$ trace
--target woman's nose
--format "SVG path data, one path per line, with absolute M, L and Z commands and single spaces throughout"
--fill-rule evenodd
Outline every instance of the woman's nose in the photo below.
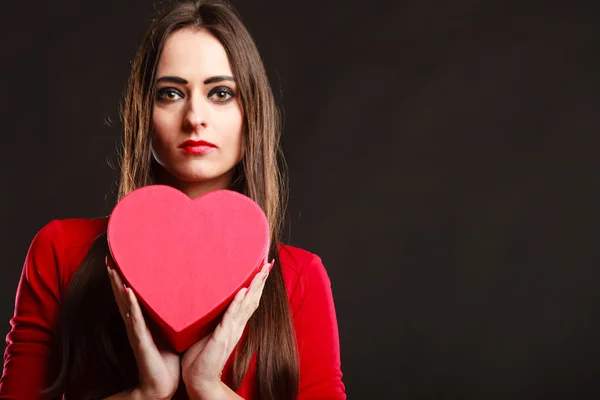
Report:
M 206 107 L 202 103 L 204 99 L 199 96 L 195 96 L 191 95 L 189 99 L 185 113 L 183 122 L 184 128 L 192 130 L 197 130 L 201 128 L 205 128 L 207 124 L 206 115 L 207 117 L 207 112 Z

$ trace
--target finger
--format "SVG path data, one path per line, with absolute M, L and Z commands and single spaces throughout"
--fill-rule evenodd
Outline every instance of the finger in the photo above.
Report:
M 124 294 L 129 315 L 126 320 L 127 333 L 130 344 L 136 358 L 138 369 L 141 375 L 152 379 L 154 372 L 160 365 L 164 365 L 164 359 L 162 355 L 169 353 L 164 349 L 160 352 L 150 330 L 146 324 L 140 305 L 134 292 L 131 288 L 121 285 L 124 289 Z M 180 355 L 175 355 L 178 360 Z
M 254 278 L 250 286 L 247 294 L 243 300 L 239 312 L 239 317 L 243 319 L 245 324 L 256 310 L 259 304 L 265 284 L 274 261 L 274 259 L 271 263 L 265 264 L 259 273 Z
M 228 353 L 230 352 L 229 348 L 233 349 L 232 345 L 235 346 L 235 343 L 232 344 L 229 338 L 233 336 L 232 334 L 242 323 L 242 331 L 245 323 L 239 316 L 241 307 L 248 290 L 247 288 L 241 288 L 238 292 L 230 304 L 223 316 L 220 322 L 208 339 L 218 344 L 223 350 L 223 352 Z
M 248 291 L 248 288 L 241 288 L 238 292 L 230 304 L 225 313 L 223 317 L 222 322 L 228 323 L 236 318 L 239 312 L 244 299 Z
M 215 334 L 213 333 L 206 335 L 201 339 L 188 348 L 183 355 L 181 360 L 182 366 L 186 369 L 193 363 L 197 356 L 205 347 L 210 338 Z
M 106 266 L 110 268 L 110 269 L 114 269 L 115 266 L 114 261 L 110 253 L 107 253 L 105 256 L 105 262 Z
M 130 344 L 136 354 L 138 351 L 139 343 L 142 341 L 136 336 L 137 334 L 134 330 L 131 318 L 131 307 L 129 299 L 126 292 L 126 287 L 123 283 L 118 273 L 114 269 L 110 273 L 113 292 L 118 305 L 120 314 L 124 323 L 126 329 L 126 333 Z
M 257 273 L 250 284 L 247 297 L 252 295 L 258 291 L 261 291 L 261 287 L 263 287 L 270 272 L 271 267 L 274 263 L 274 259 L 271 263 L 264 264 L 259 273 Z
M 114 262 L 108 253 L 105 258 L 105 262 L 109 275 L 114 294 L 115 294 L 115 299 L 118 303 L 120 307 L 124 304 L 123 292 L 121 289 L 120 284 L 122 281 L 119 274 L 115 268 Z
M 146 337 L 151 335 L 146 325 L 142 312 L 136 297 L 132 290 L 125 285 L 117 271 L 113 269 L 110 273 L 112 280 L 113 289 L 118 295 L 118 300 L 120 304 L 120 308 L 123 318 L 127 325 L 131 325 L 133 327 L 135 336 L 139 339 L 149 339 Z M 112 259 L 107 256 L 106 261 L 110 269 L 110 264 L 112 263 Z
M 114 269 L 112 273 L 114 284 L 114 289 L 118 292 L 121 304 L 120 310 L 127 329 L 131 344 L 138 343 L 145 345 L 149 342 L 153 342 L 153 340 L 149 340 L 151 336 L 147 327 L 136 297 L 132 290 L 123 283 L 119 274 Z
M 108 266 L 109 270 L 108 272 L 109 276 L 112 290 L 121 316 L 125 316 L 127 311 L 125 303 L 126 301 L 124 294 L 124 288 L 121 279 L 116 270 L 112 269 Z
M 117 275 L 116 271 L 110 269 L 109 273 L 109 277 L 112 291 L 113 291 L 114 297 L 117 304 L 119 308 L 119 311 L 122 312 L 123 310 L 124 300 L 117 282 L 116 279 L 116 275 Z
M 243 305 L 245 300 L 250 297 L 259 290 L 261 285 L 263 285 L 269 272 L 271 263 L 265 263 L 262 268 L 260 272 L 256 274 L 251 283 L 249 288 L 244 288 L 239 291 L 236 295 L 234 299 L 228 308 L 223 318 L 225 320 L 234 319 L 238 316 Z
M 111 279 L 111 284 L 120 312 L 125 324 L 127 336 L 131 347 L 134 353 L 139 371 L 142 376 L 153 376 L 153 370 L 158 366 L 164 363 L 164 358 L 169 352 L 165 350 L 159 351 L 155 343 L 151 333 L 146 324 L 140 307 L 134 292 L 123 283 L 122 279 L 116 270 L 110 268 L 111 261 L 108 256 L 106 261 Z M 173 358 L 179 359 L 179 355 L 175 354 Z
M 112 270 L 111 274 L 113 291 L 115 294 L 115 298 L 120 306 L 119 308 L 122 316 L 125 317 L 130 312 L 129 307 L 128 300 L 125 291 L 125 286 L 119 274 L 116 270 Z
M 254 297 L 260 297 L 268 273 L 273 263 L 267 263 L 253 279 L 249 288 L 244 288 L 240 289 L 228 307 L 224 314 L 222 319 L 213 332 L 209 337 L 204 338 L 199 342 L 192 346 L 193 350 L 206 348 L 211 353 L 219 355 L 218 362 L 222 370 L 228 358 L 239 341 L 249 318 L 253 311 L 249 312 L 244 310 L 244 305 L 251 296 L 250 291 L 254 291 Z
M 253 279 L 249 288 L 244 288 L 239 291 L 226 311 L 221 321 L 215 330 L 213 337 L 216 342 L 228 343 L 223 347 L 235 346 L 249 319 L 256 309 L 267 277 L 272 263 L 267 263 Z M 234 340 L 229 339 L 234 338 Z
M 124 291 L 128 311 L 130 316 L 126 317 L 126 325 L 131 346 L 137 354 L 137 360 L 148 363 L 156 362 L 159 358 L 160 353 L 149 329 L 145 322 L 143 314 L 136 295 L 131 288 L 126 288 Z
M 145 343 L 151 343 L 152 347 L 156 348 L 154 341 L 150 332 L 147 326 L 140 306 L 136 296 L 131 288 L 127 288 L 125 295 L 128 301 L 129 309 L 130 314 L 129 319 L 132 326 L 133 332 L 138 340 Z

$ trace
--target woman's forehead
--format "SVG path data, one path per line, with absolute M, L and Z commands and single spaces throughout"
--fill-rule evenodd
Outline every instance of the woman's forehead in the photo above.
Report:
M 228 75 L 233 76 L 225 49 L 218 39 L 205 29 L 196 29 L 184 28 L 173 33 L 167 38 L 158 64 L 157 77 L 164 75 L 175 76 L 179 76 L 189 81 L 202 81 L 209 77 L 219 75 Z

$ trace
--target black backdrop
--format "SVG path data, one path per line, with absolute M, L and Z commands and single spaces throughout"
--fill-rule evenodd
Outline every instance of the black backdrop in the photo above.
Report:
M 538 1 L 344 1 L 296 2 L 234 1 L 256 38 L 277 96 L 285 112 L 284 144 L 291 174 L 290 242 L 321 255 L 331 277 L 340 328 L 343 372 L 349 398 L 376 399 L 591 398 L 600 394 L 599 252 L 596 248 L 600 232 L 599 151 L 600 17 L 594 2 Z M 1 203 L 0 335 L 8 332 L 15 291 L 27 247 L 36 232 L 52 218 L 106 216 L 115 197 L 111 193 L 115 173 L 106 162 L 115 159 L 120 130 L 118 110 L 131 59 L 154 8 L 152 1 L 104 1 L 96 4 L 67 0 L 60 2 L 12 2 L 13 10 L 3 10 L 1 29 L 2 120 Z

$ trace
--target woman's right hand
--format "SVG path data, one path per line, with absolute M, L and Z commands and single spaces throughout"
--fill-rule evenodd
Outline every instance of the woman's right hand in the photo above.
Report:
M 146 324 L 137 299 L 133 291 L 124 285 L 121 278 L 115 269 L 111 257 L 107 255 L 106 264 L 116 302 L 125 324 L 128 338 L 136 359 L 139 376 L 140 386 L 135 389 L 144 399 L 162 400 L 171 398 L 178 388 L 180 377 L 180 359 L 178 354 L 172 351 L 157 348 L 151 333 Z

